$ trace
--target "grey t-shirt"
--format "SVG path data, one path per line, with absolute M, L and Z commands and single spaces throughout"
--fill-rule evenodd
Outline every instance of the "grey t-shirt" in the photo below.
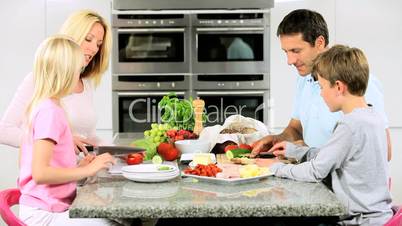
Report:
M 271 166 L 271 170 L 276 176 L 294 179 L 300 181 L 317 182 L 322 180 L 330 174 L 333 191 L 340 201 L 347 207 L 349 215 L 355 217 L 342 222 L 363 225 L 381 225 L 385 223 L 392 217 L 391 202 L 391 198 L 388 185 L 389 172 L 387 158 L 387 141 L 385 129 L 385 124 L 378 113 L 371 107 L 356 109 L 350 113 L 344 115 L 335 127 L 334 132 L 330 139 L 325 145 L 320 148 L 313 148 L 297 146 L 291 143 L 286 143 L 286 156 L 295 158 L 301 161 L 306 161 L 297 165 L 278 163 Z

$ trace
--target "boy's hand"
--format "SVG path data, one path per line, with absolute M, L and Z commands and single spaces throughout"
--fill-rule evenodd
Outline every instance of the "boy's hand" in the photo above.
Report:
M 277 143 L 267 152 L 269 152 L 280 158 L 284 158 L 285 157 L 286 149 L 286 142 L 282 141 L 282 142 Z
M 107 169 L 111 167 L 116 162 L 113 156 L 108 153 L 103 153 L 103 154 L 96 156 L 87 166 L 91 175 L 92 176 L 96 175 L 97 172 L 103 169 Z

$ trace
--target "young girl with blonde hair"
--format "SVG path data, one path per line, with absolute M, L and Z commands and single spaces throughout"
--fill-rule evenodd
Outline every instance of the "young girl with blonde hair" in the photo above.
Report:
M 74 87 L 72 95 L 63 98 L 65 109 L 70 120 L 71 126 L 73 133 L 76 154 L 81 149 L 86 153 L 85 144 L 96 145 L 101 142 L 96 135 L 96 113 L 93 99 L 95 87 L 100 83 L 102 76 L 108 68 L 109 58 L 112 42 L 110 27 L 104 18 L 94 11 L 88 10 L 80 10 L 69 16 L 60 29 L 59 34 L 67 35 L 79 44 L 84 55 L 84 62 L 85 69 L 80 73 L 78 84 Z M 16 147 L 21 145 L 23 130 L 23 121 L 24 115 L 28 102 L 34 91 L 34 85 L 32 73 L 29 73 L 18 88 L 14 97 L 7 109 L 0 122 L 0 129 L 2 132 L 0 135 L 0 143 Z
M 84 57 L 80 46 L 71 39 L 65 36 L 52 36 L 44 41 L 39 47 L 36 53 L 33 73 L 34 85 L 34 91 L 26 112 L 25 131 L 21 147 L 20 164 L 20 171 L 18 183 L 21 193 L 20 202 L 20 219 L 29 225 L 109 225 L 109 221 L 105 219 L 69 219 L 68 209 L 75 197 L 76 191 L 76 181 L 96 174 L 99 170 L 107 168 L 114 163 L 113 157 L 107 153 L 95 157 L 90 154 L 77 166 L 73 138 L 68 118 L 64 111 L 62 98 L 72 93 L 80 79 L 80 73 L 84 64 Z

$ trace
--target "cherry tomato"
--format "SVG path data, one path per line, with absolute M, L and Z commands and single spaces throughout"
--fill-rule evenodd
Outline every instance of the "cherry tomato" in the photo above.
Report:
M 129 154 L 127 157 L 126 162 L 128 165 L 132 165 L 139 164 L 143 162 L 143 155 L 139 153 L 135 153 L 133 154 Z

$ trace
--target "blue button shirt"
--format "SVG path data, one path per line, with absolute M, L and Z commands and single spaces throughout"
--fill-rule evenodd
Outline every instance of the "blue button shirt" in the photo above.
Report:
M 330 112 L 328 107 L 323 99 L 320 95 L 320 88 L 318 82 L 313 79 L 311 75 L 308 75 L 303 77 L 298 76 L 294 101 L 292 116 L 293 119 L 300 120 L 303 130 L 303 139 L 306 144 L 311 147 L 320 147 L 326 143 L 329 139 L 337 122 L 343 114 L 341 111 L 337 112 Z M 372 105 L 375 110 L 381 115 L 387 127 L 388 127 L 388 120 L 385 114 L 383 92 L 380 81 L 370 74 L 368 86 L 365 96 L 367 103 Z

